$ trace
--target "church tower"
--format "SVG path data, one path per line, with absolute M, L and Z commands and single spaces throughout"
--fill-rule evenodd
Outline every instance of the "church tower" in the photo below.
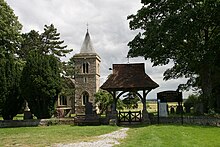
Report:
M 89 33 L 88 28 L 81 48 L 80 53 L 77 54 L 73 56 L 73 57 L 75 64 L 75 91 L 75 110 L 76 114 L 84 114 L 85 112 L 85 104 L 88 102 L 92 103 L 94 107 L 95 105 L 94 94 L 99 90 L 100 82 L 100 65 L 101 59 L 93 47 Z

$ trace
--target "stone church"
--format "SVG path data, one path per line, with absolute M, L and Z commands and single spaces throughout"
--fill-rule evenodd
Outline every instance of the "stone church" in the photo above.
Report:
M 73 57 L 75 64 L 75 74 L 74 79 L 67 79 L 70 83 L 74 83 L 74 87 L 73 88 L 74 92 L 74 96 L 72 97 L 67 97 L 64 95 L 59 96 L 57 104 L 57 109 L 64 110 L 64 112 L 68 112 L 67 111 L 78 114 L 84 114 L 85 112 L 85 104 L 88 102 L 92 103 L 94 107 L 95 106 L 94 101 L 95 103 L 94 94 L 99 90 L 100 84 L 100 65 L 101 59 L 99 56 L 96 52 L 92 44 L 92 43 L 88 29 L 87 30 L 81 49 L 79 53 L 74 55 Z

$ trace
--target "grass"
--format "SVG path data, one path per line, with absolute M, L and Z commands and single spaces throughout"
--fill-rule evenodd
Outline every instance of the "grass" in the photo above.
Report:
M 121 141 L 120 147 L 132 147 L 136 146 L 141 147 L 161 147 L 159 146 L 166 147 L 215 147 L 219 147 L 220 143 L 220 138 L 219 140 L 220 132 L 220 128 L 214 127 L 193 126 L 189 126 L 167 125 L 152 125 L 150 126 L 136 127 L 132 127 L 128 132 L 128 137 L 125 139 Z
M 0 146 L 20 146 L 24 147 L 31 146 L 38 146 L 36 147 L 43 146 L 51 146 L 56 143 L 72 143 L 76 141 L 84 141 L 92 139 L 93 136 L 97 136 L 99 135 L 108 133 L 119 129 L 119 127 L 111 126 L 78 126 L 60 125 L 56 125 L 58 126 L 40 127 L 32 127 L 10 128 L 1 128 L 0 131 Z
M 220 142 L 219 135 L 220 137 L 220 128 L 215 127 L 193 126 L 167 125 L 152 125 L 148 126 L 131 126 L 127 133 L 129 134 L 124 140 L 120 140 L 121 144 L 120 143 L 119 147 L 135 147 L 133 146 L 143 147 L 147 146 L 152 147 L 162 146 L 163 147 L 215 147 L 219 146 Z M 71 143 L 83 141 L 88 141 L 95 140 L 94 136 L 108 133 L 119 129 L 122 127 L 110 126 L 78 126 L 60 125 L 55 126 L 43 127 L 32 127 L 10 128 L 0 128 L 0 146 L 23 146 L 21 147 L 34 146 L 40 147 L 47 146 L 52 146 L 57 143 Z

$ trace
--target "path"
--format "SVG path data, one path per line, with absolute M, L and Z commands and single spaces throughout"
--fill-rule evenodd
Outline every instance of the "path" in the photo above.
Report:
M 98 136 L 96 141 L 86 142 L 82 142 L 66 144 L 57 144 L 54 146 L 59 147 L 111 147 L 117 144 L 121 144 L 119 142 L 120 139 L 124 139 L 127 135 L 127 133 L 126 133 L 129 128 L 123 128 L 117 131 L 115 131 L 111 133 Z

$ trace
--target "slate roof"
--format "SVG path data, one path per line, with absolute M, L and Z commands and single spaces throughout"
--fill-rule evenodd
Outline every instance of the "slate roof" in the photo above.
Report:
M 82 45 L 81 48 L 80 53 L 84 54 L 85 53 L 96 53 L 94 48 L 93 47 L 90 36 L 88 31 L 88 29 Z
M 159 87 L 159 85 L 155 82 L 145 73 L 144 64 L 145 63 L 139 63 L 135 64 L 113 64 L 113 74 L 111 74 L 104 84 L 101 86 L 101 90 L 102 89 L 110 91 L 114 91 L 133 90 L 150 90 Z

